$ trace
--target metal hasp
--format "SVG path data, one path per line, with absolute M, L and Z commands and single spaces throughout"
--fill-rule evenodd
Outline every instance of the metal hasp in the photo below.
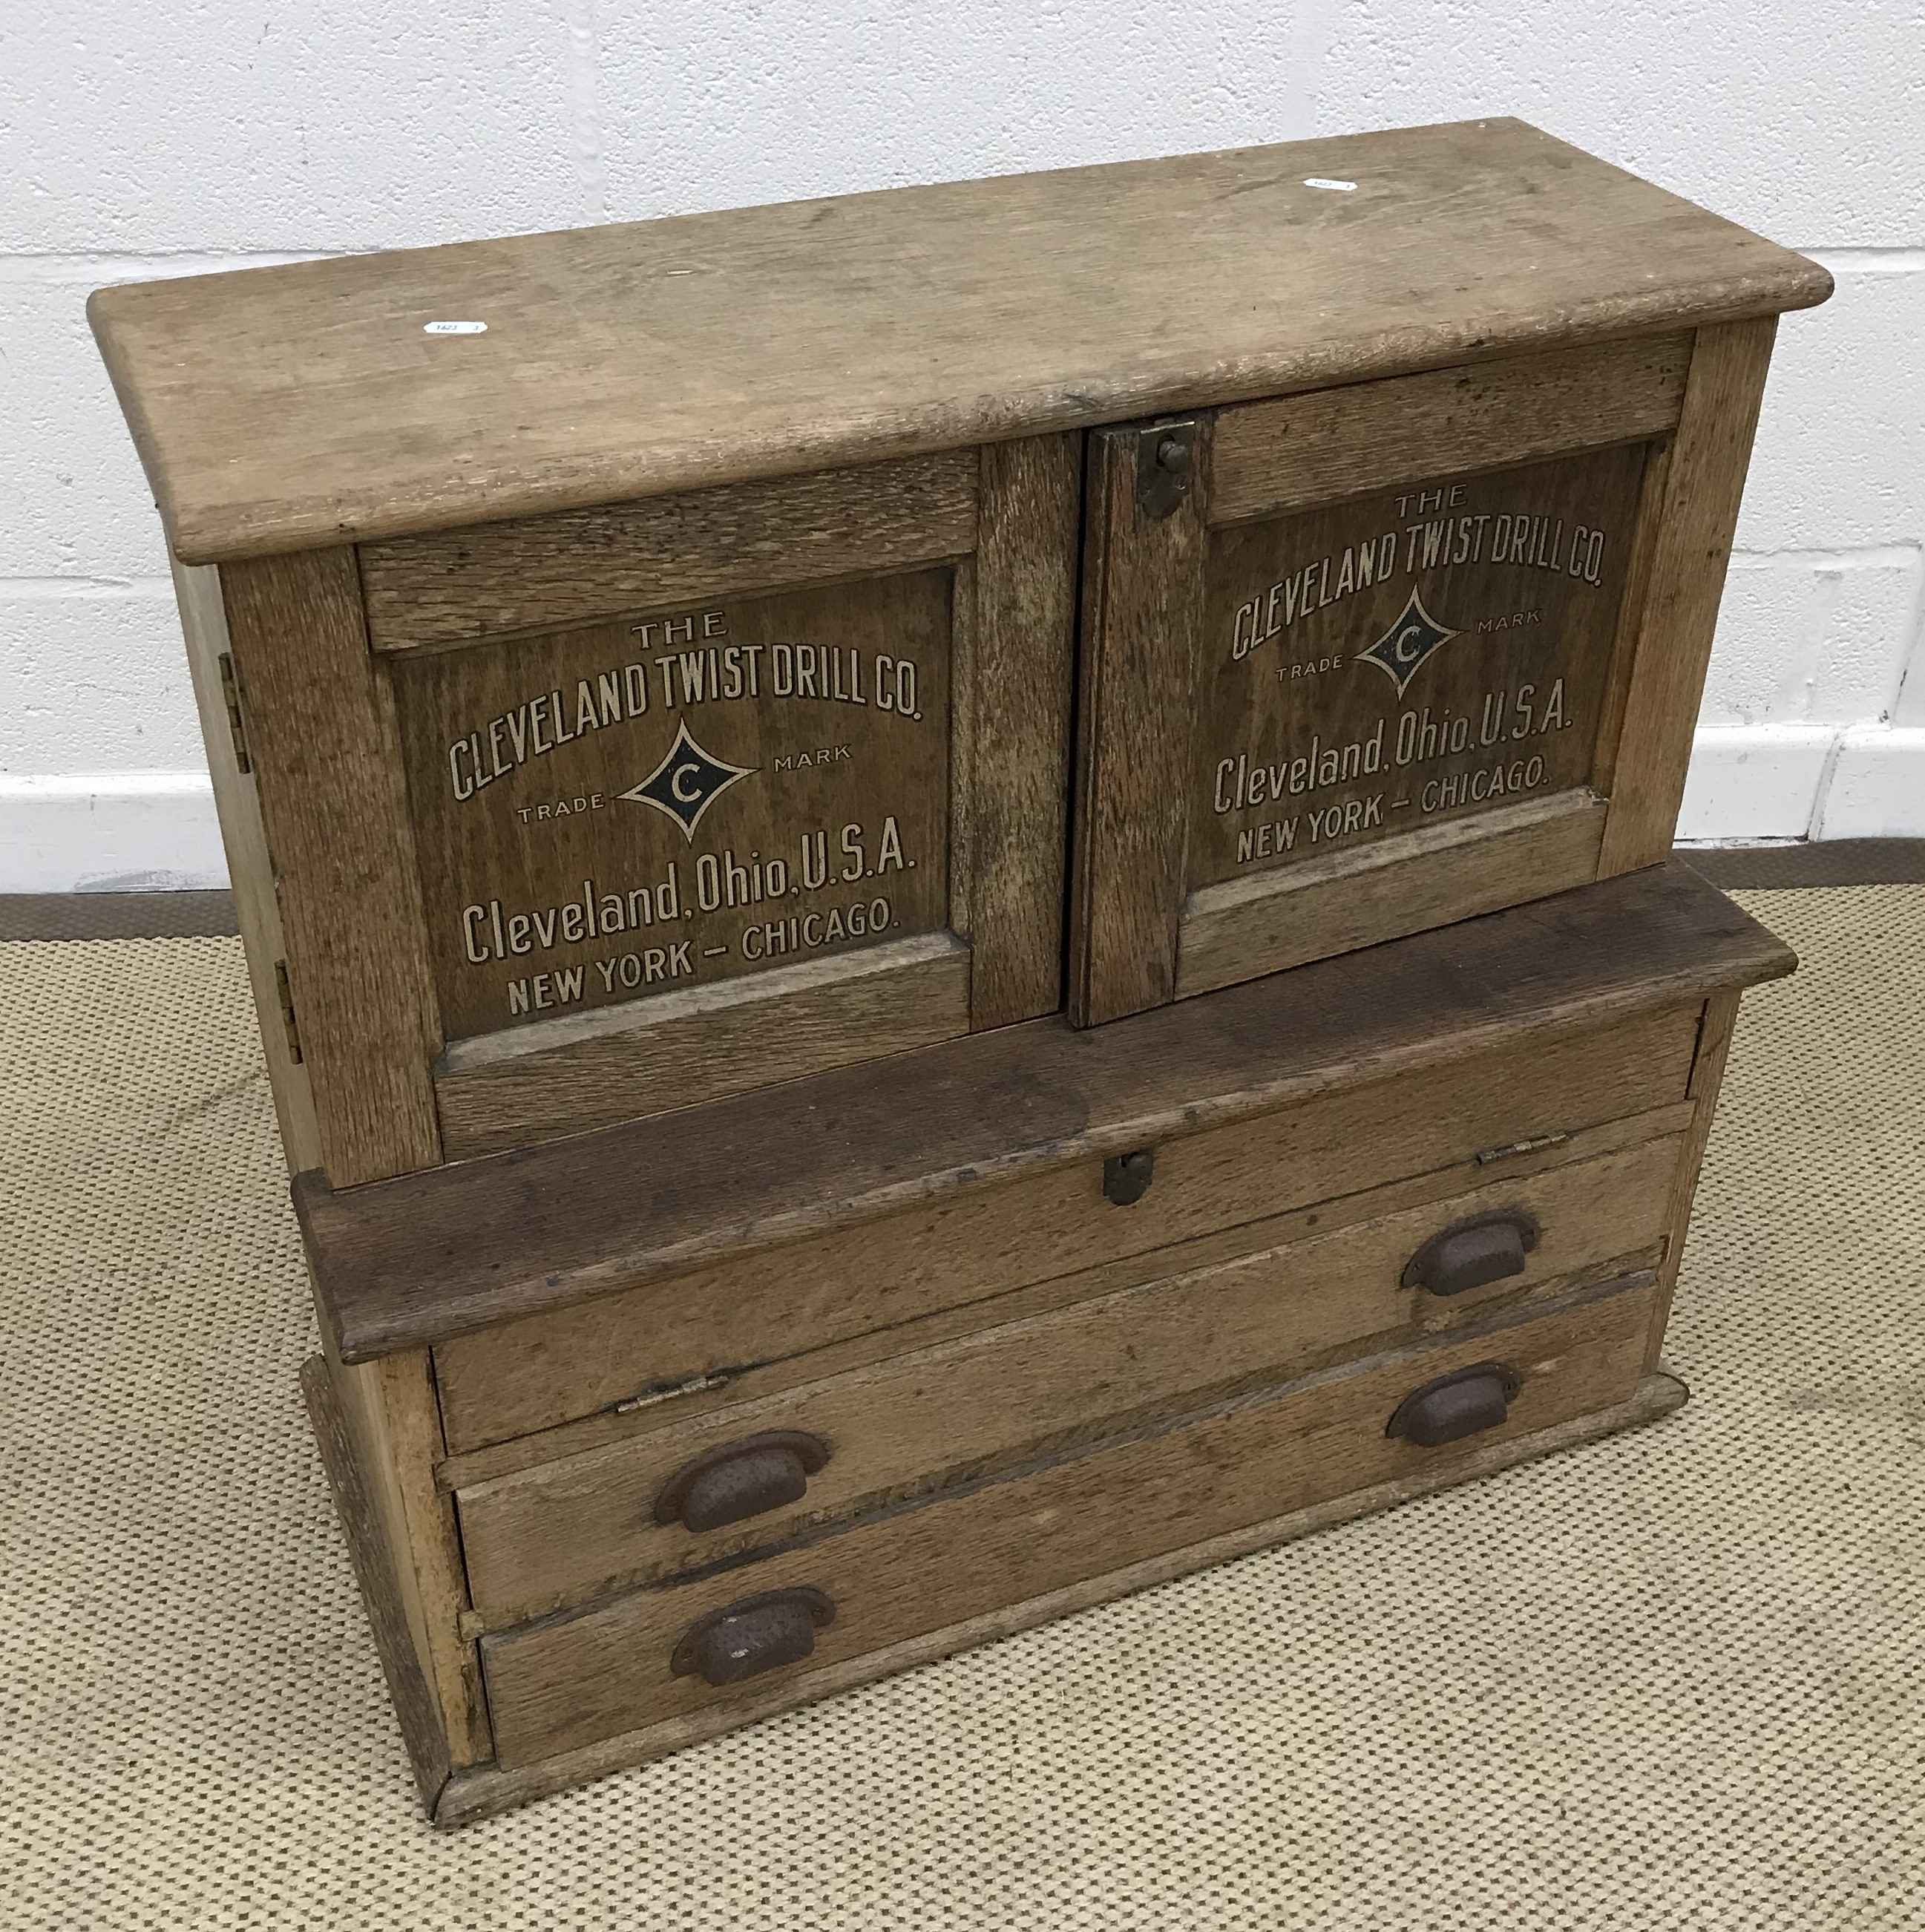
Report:
M 809 1586 L 760 1593 L 739 1599 L 696 1622 L 683 1635 L 670 1658 L 671 1672 L 678 1676 L 699 1675 L 711 1686 L 722 1687 L 805 1658 L 814 1652 L 815 1632 L 833 1622 L 837 1610 L 827 1594 Z
M 1151 520 L 1162 520 L 1174 512 L 1190 492 L 1194 482 L 1195 422 L 1192 419 L 1153 425 L 1139 433 L 1136 496 L 1138 508 Z

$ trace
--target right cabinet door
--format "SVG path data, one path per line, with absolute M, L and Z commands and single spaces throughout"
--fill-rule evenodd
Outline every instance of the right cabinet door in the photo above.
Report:
M 1086 1024 L 1576 886 L 1662 858 L 1669 848 L 1772 333 L 1768 319 L 1426 372 L 1108 430 L 1092 437 L 1087 507 L 1076 846 L 1070 936 L 1070 1017 Z

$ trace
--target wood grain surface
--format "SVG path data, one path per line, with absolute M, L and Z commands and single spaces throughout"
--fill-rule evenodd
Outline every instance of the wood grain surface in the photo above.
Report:
M 1682 1263 L 1696 1196 L 1738 1014 L 1741 994 L 1736 989 L 1714 994 L 1705 1004 L 1690 1085 L 1694 1112 L 1667 1205 L 1663 1256 L 1658 1270 L 1660 1292 L 1659 1316 L 1648 1352 L 1648 1366 L 1657 1363 Z
M 591 622 L 910 568 L 969 552 L 976 545 L 977 482 L 975 452 L 964 448 L 867 467 L 728 485 L 664 501 L 620 505 L 358 547 L 371 641 L 376 649 L 398 650 Z
M 218 572 L 211 567 L 189 568 L 175 562 L 172 571 L 181 625 L 249 980 L 286 1162 L 291 1172 L 316 1168 L 323 1156 L 307 1068 L 293 1058 L 275 968 L 287 956 L 278 898 L 252 764 L 241 770 L 231 724 L 221 659 L 232 660 Z
M 286 950 L 286 967 L 325 1172 L 342 1187 L 427 1166 L 441 1157 L 430 1068 L 442 1042 L 391 696 L 368 654 L 352 553 L 334 548 L 223 567 L 220 580 Z
M 435 1090 L 446 1158 L 458 1160 L 727 1097 L 811 1073 L 934 1044 L 968 1031 L 971 1022 L 970 950 L 946 933 L 934 933 L 625 1006 L 601 1009 L 539 1029 L 457 1043 L 436 1072 Z
M 375 1363 L 349 1366 L 324 1358 L 337 1411 L 412 1651 L 430 1696 L 451 1765 L 466 1766 L 486 1760 L 493 1750 L 477 1650 L 460 1624 L 467 1598 L 454 1510 L 436 1482 L 435 1468 L 444 1448 L 428 1360 L 422 1352 L 406 1352 Z
M 121 286 L 97 292 L 88 312 L 178 554 L 195 562 L 457 526 L 907 455 L 1810 304 L 1830 292 L 1823 269 L 1516 121 L 1492 120 L 925 188 Z M 424 327 L 439 319 L 485 321 L 485 334 L 432 337 Z M 1306 188 L 1317 176 L 1355 181 L 1348 195 Z
M 1528 355 L 1225 409 L 1218 416 L 1208 513 L 1213 526 L 1268 516 L 1460 471 L 1504 469 L 1594 446 L 1643 440 L 1667 432 L 1678 421 L 1692 346 L 1690 333 L 1672 332 L 1549 354 Z
M 1156 1145 L 1156 1178 L 1141 1202 L 1121 1210 L 1105 1199 L 1096 1159 L 913 1204 L 882 1220 L 818 1232 L 761 1252 L 729 1256 L 667 1279 L 450 1340 L 435 1351 L 442 1413 L 450 1449 L 462 1450 L 695 1383 L 799 1357 L 792 1380 L 806 1379 L 809 1354 L 865 1335 L 892 1335 L 947 1308 L 985 1305 L 1031 1282 L 1056 1281 L 1063 1302 L 1100 1291 L 1093 1271 L 1134 1256 L 1136 1281 L 1189 1265 L 1174 1250 L 1228 1229 L 1231 1256 L 1240 1256 L 1344 1224 L 1373 1191 L 1428 1174 L 1474 1168 L 1480 1154 L 1648 1114 L 1683 1102 L 1701 1010 L 1696 1001 L 1594 1028 L 1501 1042 L 1470 1061 L 1411 1069 Z M 1281 1216 L 1305 1210 L 1305 1226 L 1279 1228 Z
M 1513 1143 L 1387 1183 L 1036 1281 L 983 1298 L 954 1304 L 889 1326 L 657 1390 L 645 1400 L 610 1400 L 584 1414 L 535 1426 L 529 1433 L 450 1451 L 436 1469 L 437 1482 L 449 1492 L 550 1462 L 632 1440 L 658 1430 L 954 1340 L 990 1326 L 1022 1322 L 1179 1273 L 1195 1273 L 1406 1210 L 1427 1207 L 1468 1190 L 1502 1180 L 1524 1184 L 1545 1171 L 1675 1136 L 1692 1127 L 1696 1108 L 1688 1099 L 1561 1134 Z M 582 1396 L 560 1361 L 544 1359 L 528 1343 L 547 1323 L 590 1337 L 613 1330 L 632 1366 L 647 1357 L 639 1328 L 624 1335 L 612 1320 L 601 1329 L 577 1325 L 595 1309 L 613 1310 L 625 1298 L 616 1296 L 446 1343 L 436 1351 L 438 1382 L 452 1431 L 458 1419 L 474 1434 L 487 1434 L 500 1418 L 490 1394 L 503 1390 L 520 1410 L 537 1413 L 544 1397 L 564 1408 Z M 528 1392 L 513 1376 L 515 1364 L 527 1366 L 538 1388 Z M 505 1345 L 519 1330 L 523 1346 L 514 1352 Z
M 1649 1276 L 1578 1292 L 1564 1305 L 1504 1314 L 1437 1342 L 1363 1359 L 1217 1410 L 1153 1425 L 1143 1433 L 774 1551 L 756 1562 L 614 1600 L 604 1606 L 482 1640 L 500 1765 L 511 1767 L 729 1699 L 697 1678 L 671 1676 L 667 1659 L 682 1632 L 697 1618 L 750 1592 L 805 1584 L 826 1590 L 837 1605 L 836 1620 L 817 1637 L 815 1660 L 829 1664 L 1070 1585 L 1076 1580 L 1385 1481 L 1432 1460 L 1448 1462 L 1480 1446 L 1480 1439 L 1429 1451 L 1384 1432 L 1401 1396 L 1437 1376 L 1492 1358 L 1516 1366 L 1522 1384 L 1507 1420 L 1483 1441 L 1522 1435 L 1628 1399 L 1639 1384 L 1654 1290 Z
M 1140 472 L 1147 452 L 1164 432 L 1137 426 L 1104 432 L 1090 439 L 1086 500 L 1073 860 L 1069 917 L 1067 1014 L 1072 1025 L 1093 1026 L 1166 1002 L 1174 996 L 1177 920 L 1183 893 L 1187 820 L 1182 808 L 1192 754 L 1194 694 L 1204 638 L 1206 538 L 1199 484 L 1161 518 L 1147 512 L 1138 500 Z M 1207 420 L 1184 424 L 1195 474 L 1207 477 L 1210 438 Z
M 935 1489 L 1247 1385 L 1305 1372 L 1336 1352 L 1440 1332 L 1505 1305 L 1655 1264 L 1682 1141 L 1675 1136 L 1516 1181 L 1507 1179 L 1303 1241 L 1269 1248 L 976 1334 L 657 1430 L 621 1444 L 470 1486 L 457 1492 L 472 1604 L 494 1628 L 547 1613 L 605 1589 L 650 1582 L 901 1497 Z M 676 1471 L 694 1458 L 762 1430 L 804 1430 L 829 1445 L 829 1458 L 798 1502 L 704 1533 L 654 1521 L 653 1500 Z M 1468 1216 L 1499 1211 L 1528 1214 L 1543 1233 L 1522 1273 L 1444 1300 L 1401 1283 L 1404 1267 L 1426 1240 Z
M 444 1034 L 454 1041 L 606 1006 L 644 1007 L 651 1000 L 949 926 L 949 572 L 938 568 L 709 605 L 447 652 L 408 655 L 391 664 L 431 959 Z
M 318 1355 L 304 1361 L 299 1375 L 301 1390 L 409 1760 L 425 1807 L 431 1814 L 451 1771 L 446 1730 L 418 1656 L 382 1527 L 359 1471 L 327 1363 Z
M 772 1089 L 750 1119 L 728 1102 L 340 1194 L 318 1175 L 296 1177 L 295 1201 L 329 1323 L 350 1358 L 381 1353 L 667 1276 L 703 1264 L 1127 1150 L 1234 1124 L 1332 1091 L 1681 1004 L 1789 970 L 1787 949 L 1683 866 L 1670 865 L 1246 985 L 1094 1030 L 1040 1020 Z
M 1474 818 L 1448 818 L 1380 842 L 1339 850 L 1295 866 L 1257 872 L 1204 887 L 1186 897 L 1180 925 L 1176 990 L 1179 999 L 1582 885 L 1593 879 L 1608 808 L 1583 787 L 1489 810 Z
M 1628 1400 L 1522 1435 L 1465 1443 L 1459 1454 L 1423 1463 L 1388 1480 L 1126 1564 L 850 1659 L 776 1672 L 695 1712 L 637 1727 L 510 1770 L 492 1765 L 458 1773 L 451 1779 L 433 1816 L 437 1826 L 456 1828 L 622 1768 L 649 1762 L 744 1726 L 1183 1576 L 1604 1438 L 1672 1415 L 1689 1400 L 1686 1386 L 1669 1373 L 1648 1372 Z
M 1679 425 L 1674 438 L 1611 784 L 1612 809 L 1600 855 L 1600 877 L 1660 862 L 1671 849 L 1741 501 L 1776 330 L 1775 318 L 1766 317 L 1699 331 Z
M 1633 554 L 1645 446 L 1627 443 L 1484 475 L 1432 470 L 1422 483 L 1210 533 L 1194 752 L 1180 794 L 1188 826 L 1186 889 L 1306 864 L 1456 818 L 1474 817 L 1585 784 L 1594 767 L 1627 568 Z M 1366 421 L 1392 409 L 1391 384 L 1354 393 L 1351 414 Z
M 957 694 L 970 712 L 957 738 L 968 760 L 958 775 L 954 820 L 967 826 L 968 846 L 952 860 L 952 874 L 967 879 L 967 924 L 974 953 L 970 1024 L 979 1031 L 1054 1012 L 1063 1001 L 1063 923 L 1082 451 L 1080 436 L 1039 436 L 982 449 L 978 548 L 970 579 L 973 594 L 968 679 Z

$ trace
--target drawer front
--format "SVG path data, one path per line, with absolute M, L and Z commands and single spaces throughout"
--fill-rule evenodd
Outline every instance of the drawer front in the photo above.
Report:
M 1079 1270 L 1471 1160 L 1481 1152 L 1626 1118 L 1685 1099 L 1700 1012 L 1695 1004 L 1598 1030 L 1539 1041 L 1445 1067 L 1372 1083 L 1159 1147 L 1153 1185 L 1133 1206 L 1115 1207 L 1104 1196 L 1101 1163 L 1081 1164 L 1002 1186 L 986 1185 L 886 1221 L 787 1245 L 443 1344 L 434 1352 L 447 1444 L 454 1454 L 532 1432 L 652 1393 L 784 1358 Z
M 538 1616 L 611 1586 L 642 1584 L 874 1506 L 1126 1426 L 1257 1381 L 1273 1382 L 1370 1340 L 1464 1324 L 1492 1306 L 1654 1264 L 1683 1142 L 1672 1137 L 1349 1226 L 1321 1238 L 1261 1250 L 712 1412 L 621 1443 L 466 1486 L 457 1492 L 472 1606 L 496 1626 Z M 734 1447 L 730 1520 L 697 1528 L 658 1519 L 658 1502 L 679 1473 L 706 1466 L 707 1484 L 731 1483 L 721 1462 Z M 807 1444 L 770 1443 L 772 1432 L 799 1432 L 820 1447 L 820 1467 L 803 1471 Z M 1405 1281 L 1412 1262 L 1427 1250 L 1441 1294 Z M 1472 1277 L 1516 1261 L 1522 1270 L 1461 1286 L 1452 1269 Z M 1513 1256 L 1501 1250 L 1520 1233 L 1536 1246 Z M 1441 1250 L 1445 1232 L 1480 1221 Z
M 904 1510 L 890 1511 L 815 1540 L 677 1586 L 633 1593 L 581 1613 L 482 1640 L 481 1650 L 500 1764 L 511 1767 L 727 1700 L 731 1692 L 670 1667 L 676 1649 L 700 1621 L 745 1598 L 790 1589 L 820 1592 L 833 1606 L 833 1621 L 814 1636 L 813 1661 L 837 1663 L 1249 1525 L 1462 1456 L 1501 1437 L 1528 1432 L 1627 1400 L 1637 1385 L 1657 1293 L 1649 1276 L 1582 1292 L 1544 1309 L 1508 1312 L 1446 1340 L 1378 1354 Z M 1447 1446 L 1428 1448 L 1386 1430 L 1401 1403 L 1435 1379 L 1490 1361 L 1514 1372 L 1516 1390 L 1504 1420 Z

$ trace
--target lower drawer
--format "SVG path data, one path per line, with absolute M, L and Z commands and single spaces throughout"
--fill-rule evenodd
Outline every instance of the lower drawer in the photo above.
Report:
M 1657 1286 L 1647 1274 L 1491 1316 L 1447 1337 L 1366 1358 L 910 1506 L 901 1506 L 742 1562 L 487 1638 L 481 1647 L 499 1765 L 508 1768 L 716 1704 L 740 1694 L 708 1681 L 709 1668 L 757 1676 L 769 1616 L 806 1604 L 814 1636 L 776 1646 L 775 1670 L 847 1660 L 1225 1534 L 1628 1400 L 1637 1385 L 1656 1307 Z M 1386 1431 L 1411 1394 L 1440 1378 L 1487 1364 L 1507 1372 L 1515 1390 L 1503 1419 L 1438 1448 Z M 717 1641 L 711 1620 L 752 1598 L 765 1602 L 739 1615 L 742 1642 Z
M 1673 1136 L 1177 1274 L 700 1416 L 620 1442 L 463 1486 L 457 1492 L 472 1606 L 493 1626 L 534 1617 L 610 1588 L 649 1582 L 832 1519 L 1131 1426 L 1156 1411 L 1192 1407 L 1238 1385 L 1275 1380 L 1378 1336 L 1463 1323 L 1487 1306 L 1654 1263 L 1683 1142 Z M 1405 1281 L 1407 1269 L 1426 1244 L 1462 1222 L 1500 1216 L 1535 1232 L 1530 1252 L 1502 1258 L 1522 1270 L 1442 1295 Z M 658 1520 L 657 1502 L 679 1472 L 700 1472 L 716 1521 Z

